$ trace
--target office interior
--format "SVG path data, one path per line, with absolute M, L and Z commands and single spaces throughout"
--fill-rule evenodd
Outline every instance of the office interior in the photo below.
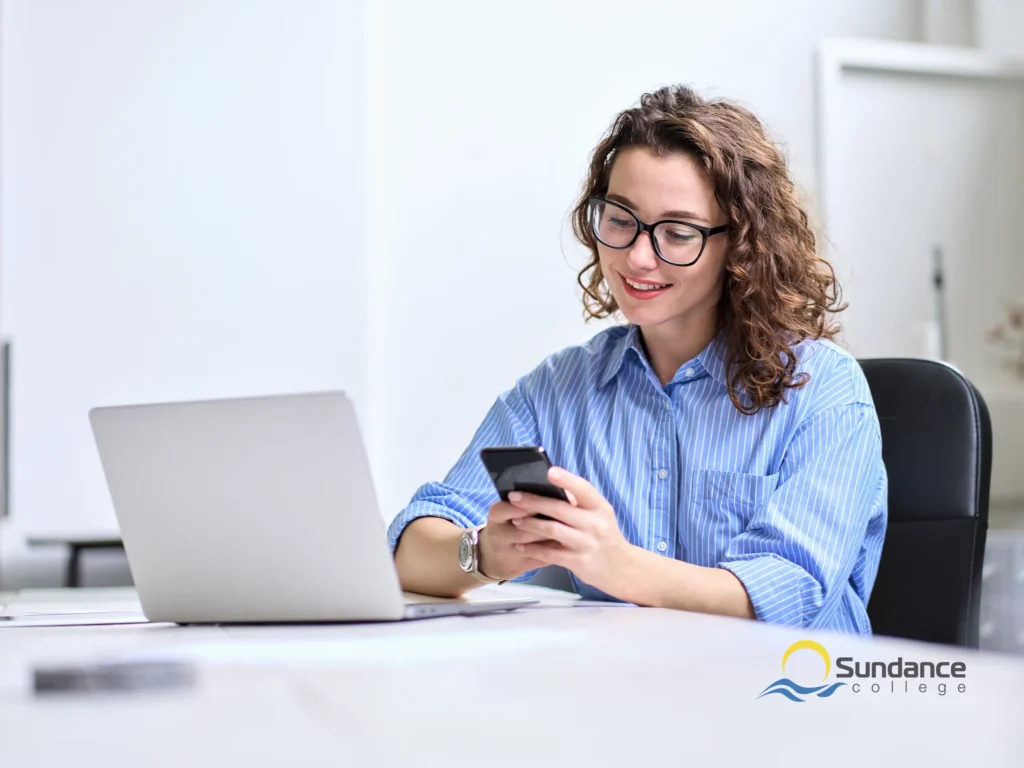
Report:
M 1010 664 L 1024 654 L 1024 263 L 1018 224 L 1024 209 L 1024 5 L 1012 0 L 725 0 L 721 2 L 529 0 L 507 3 L 399 0 L 4 0 L 0 5 L 0 330 L 4 386 L 0 594 L 65 588 L 106 589 L 130 602 L 132 579 L 87 417 L 96 406 L 334 390 L 344 390 L 356 406 L 385 525 L 401 510 L 420 483 L 445 476 L 498 394 L 556 349 L 583 342 L 615 320 L 584 323 L 575 276 L 584 258 L 567 221 L 592 149 L 613 115 L 659 85 L 680 82 L 751 107 L 782 147 L 844 289 L 841 342 L 856 358 L 910 358 L 948 362 L 973 382 L 992 416 L 992 468 L 979 629 L 979 648 Z M 13 680 L 24 671 L 8 666 L 4 708 L 16 706 Z M 224 699 L 235 707 L 247 688 Z M 39 646 L 61 651 L 50 635 Z

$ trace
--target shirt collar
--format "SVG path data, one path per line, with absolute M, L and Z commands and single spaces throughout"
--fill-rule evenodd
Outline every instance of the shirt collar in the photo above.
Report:
M 644 356 L 640 336 L 639 327 L 630 324 L 618 340 L 611 346 L 598 386 L 602 387 L 616 377 L 621 369 L 630 350 L 637 355 L 638 360 L 642 360 Z
M 618 375 L 629 353 L 635 354 L 638 361 L 646 362 L 639 327 L 631 324 L 622 335 L 611 347 L 598 386 L 602 387 Z M 698 355 L 696 359 L 708 374 L 722 385 L 728 388 L 727 375 L 726 337 L 720 333 Z
M 719 333 L 698 356 L 698 360 L 711 377 L 728 389 L 727 370 L 728 365 L 727 352 L 727 340 L 725 334 Z

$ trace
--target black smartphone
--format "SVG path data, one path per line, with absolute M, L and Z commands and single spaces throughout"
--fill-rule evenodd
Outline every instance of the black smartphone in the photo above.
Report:
M 544 449 L 538 446 L 529 447 L 495 447 L 482 449 L 480 456 L 502 500 L 507 501 L 509 492 L 518 491 L 568 501 L 569 500 L 564 490 L 552 484 L 547 478 L 547 472 L 552 465 Z M 545 515 L 537 515 L 541 519 L 551 519 Z

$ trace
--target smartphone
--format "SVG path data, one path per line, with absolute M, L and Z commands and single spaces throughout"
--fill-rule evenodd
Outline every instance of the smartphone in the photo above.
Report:
M 569 500 L 564 490 L 552 484 L 547 478 L 547 472 L 552 465 L 544 449 L 538 446 L 529 447 L 495 447 L 482 449 L 480 456 L 502 501 L 508 501 L 508 492 L 517 491 L 568 501 Z M 545 515 L 537 515 L 541 519 L 551 519 Z

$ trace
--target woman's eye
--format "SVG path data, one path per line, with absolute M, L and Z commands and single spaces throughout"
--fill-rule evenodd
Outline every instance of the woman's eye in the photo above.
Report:
M 697 234 L 689 231 L 669 231 L 668 236 L 671 241 L 678 244 L 683 244 L 690 243 L 699 237 Z
M 633 226 L 633 222 L 628 219 L 620 217 L 611 216 L 608 220 L 612 225 L 621 228 L 625 228 Z

